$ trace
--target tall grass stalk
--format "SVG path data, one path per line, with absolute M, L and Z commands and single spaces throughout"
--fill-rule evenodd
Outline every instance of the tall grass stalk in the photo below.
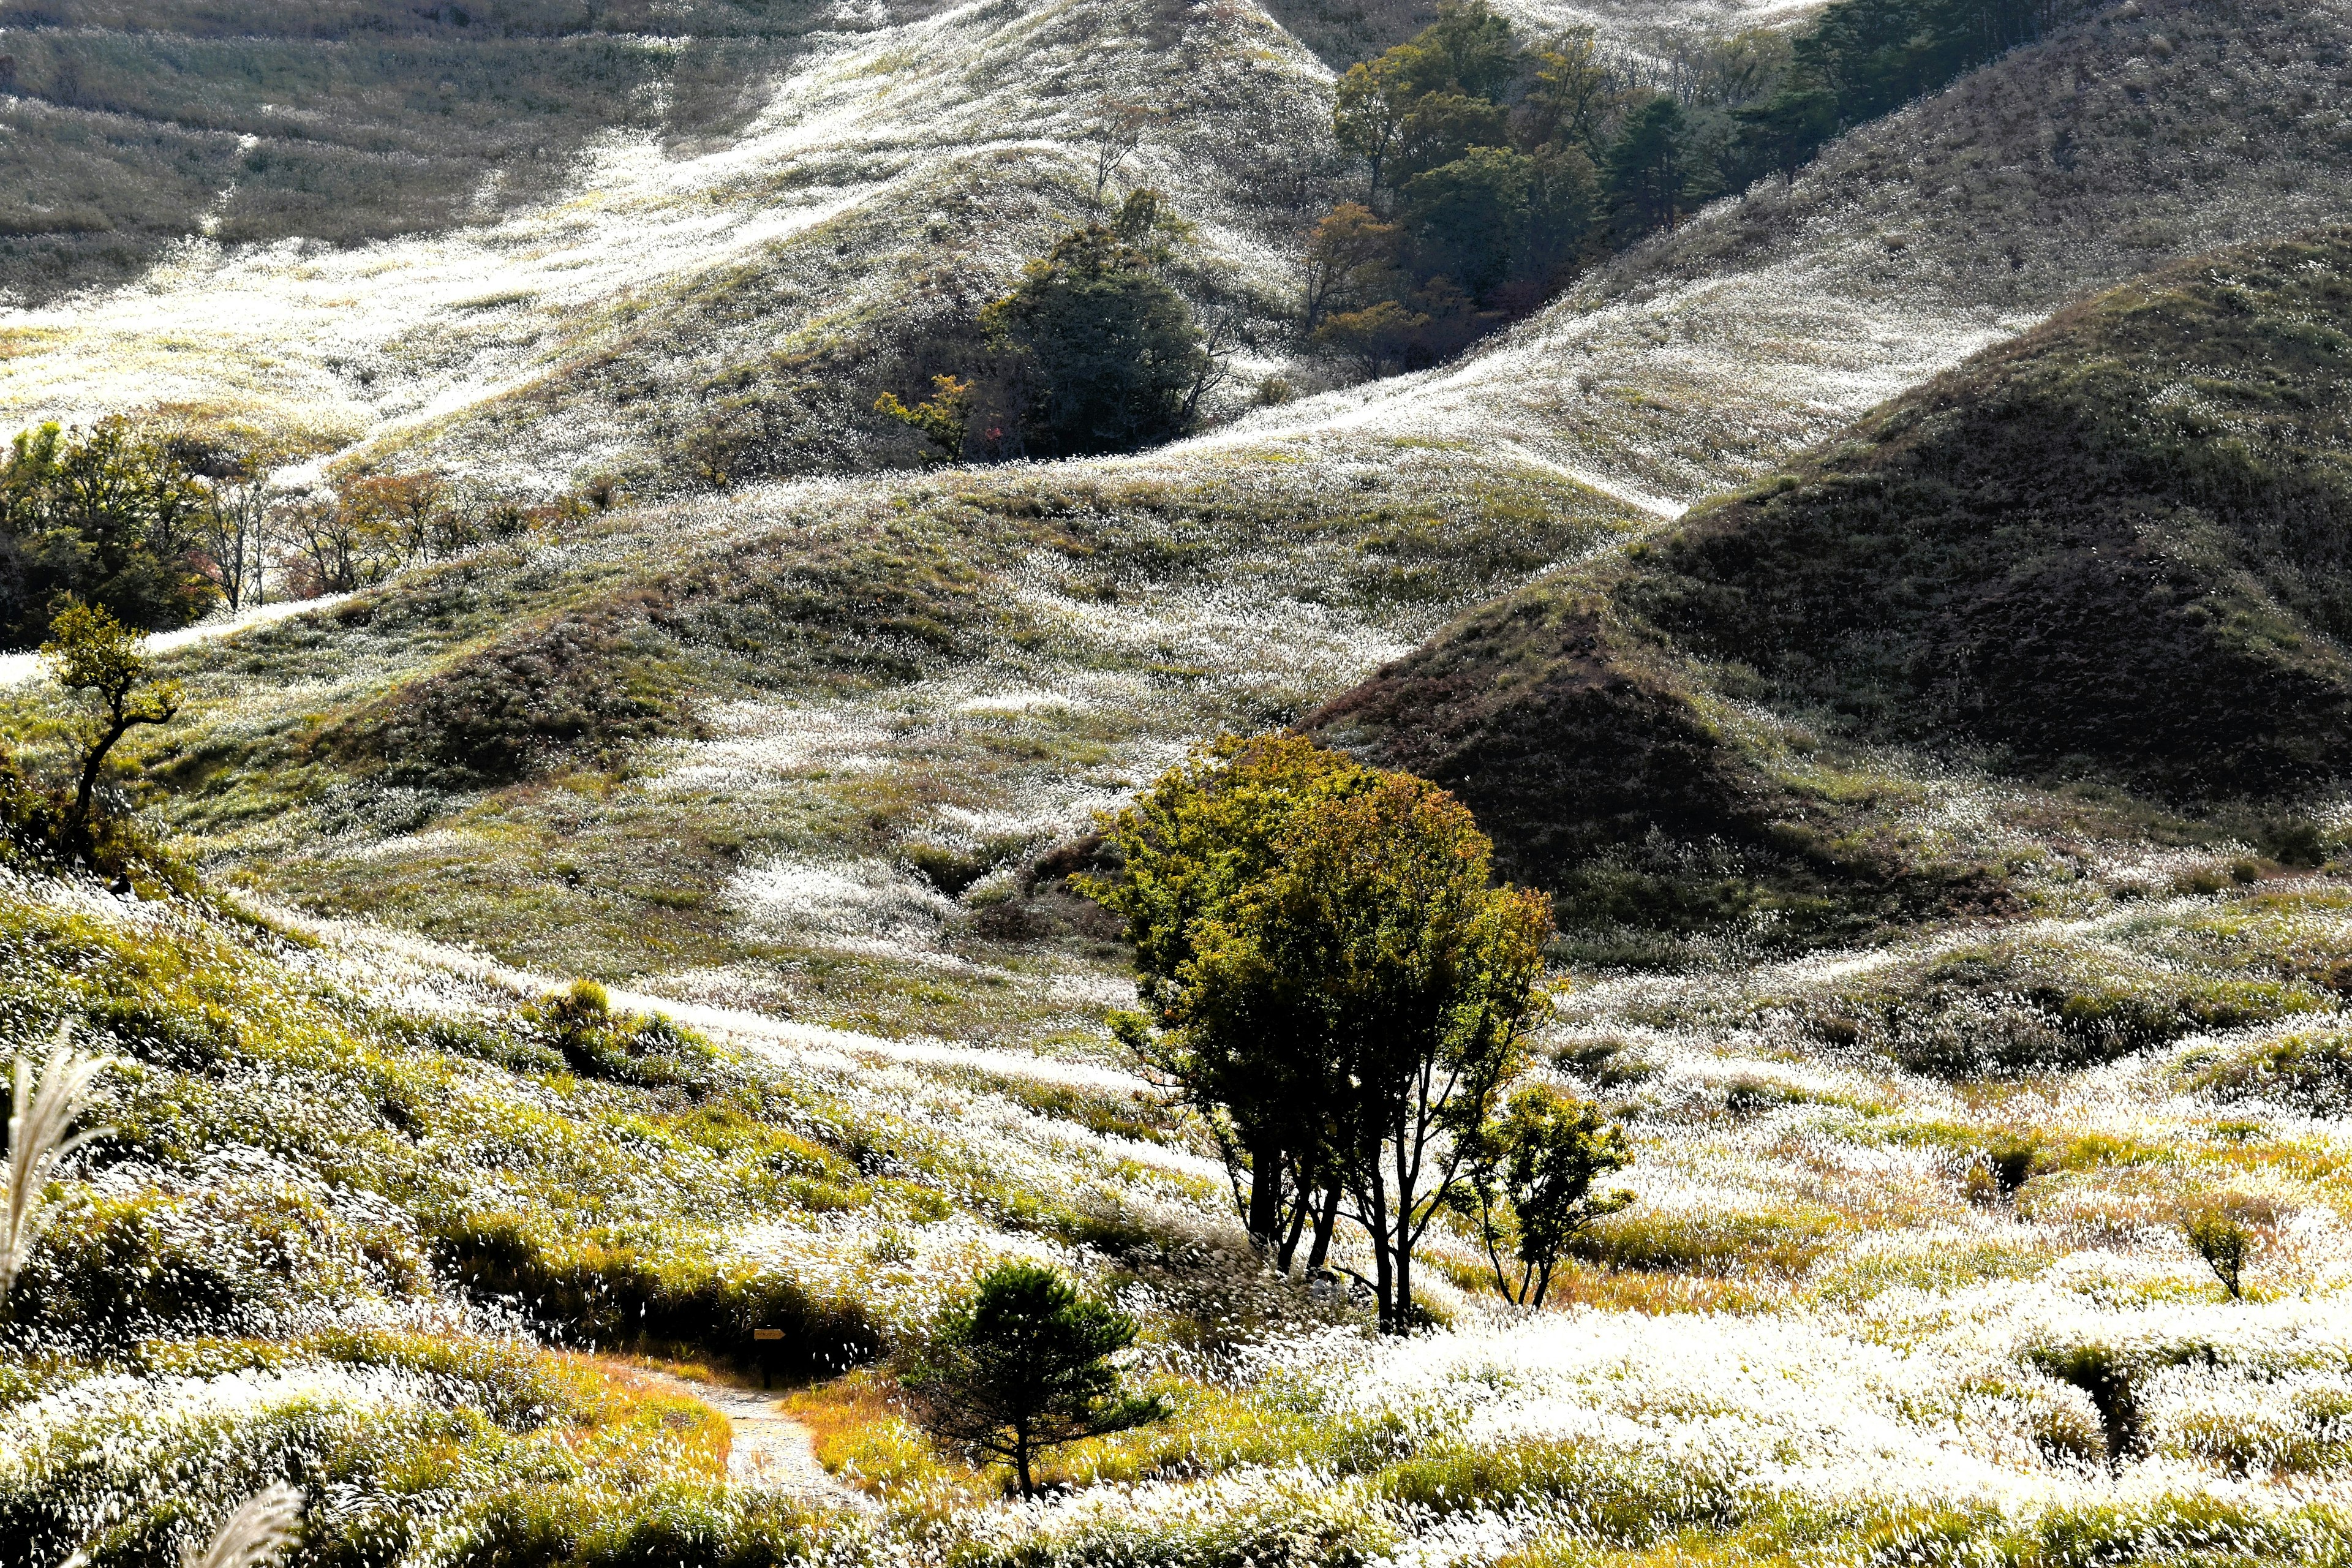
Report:
M 301 1491 L 281 1480 L 246 1500 L 223 1522 L 204 1553 L 184 1558 L 184 1568 L 257 1568 L 272 1560 L 290 1540 L 299 1520 L 304 1500 Z
M 16 1278 L 52 1215 L 42 1195 L 51 1172 L 61 1160 L 108 1129 L 95 1128 L 74 1133 L 68 1131 L 97 1078 L 111 1062 L 104 1056 L 79 1056 L 73 1048 L 70 1025 L 61 1025 L 47 1061 L 36 1087 L 27 1059 L 20 1055 L 15 1062 L 13 1093 L 8 1126 L 7 1185 L 5 1217 L 0 1217 L 0 1304 L 4 1306 Z

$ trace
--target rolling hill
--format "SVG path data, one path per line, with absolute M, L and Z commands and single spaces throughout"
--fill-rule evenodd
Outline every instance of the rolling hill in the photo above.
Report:
M 600 475 L 650 492 L 786 474 L 920 464 L 920 444 L 870 413 L 875 389 L 920 361 L 925 334 L 967 316 L 1094 206 L 1095 128 L 1121 103 L 1149 112 L 1150 132 L 1112 188 L 1162 187 L 1247 331 L 1236 397 L 1289 361 L 1279 328 L 1295 234 L 1330 174 L 1328 77 L 1321 64 L 1254 10 L 1190 11 L 1137 0 L 1065 5 L 667 13 L 653 37 L 621 32 L 630 16 L 519 12 L 509 29 L 410 18 L 359 45 L 297 39 L 305 58 L 382 55 L 381 69 L 413 81 L 409 46 L 447 56 L 465 89 L 381 105 L 338 77 L 316 83 L 314 112 L 369 150 L 359 174 L 327 166 L 287 176 L 336 216 L 322 226 L 261 176 L 201 164 L 207 191 L 231 191 L 210 236 L 188 226 L 134 288 L 9 313 L 0 404 L 18 422 L 162 405 L 182 422 L 259 428 L 302 454 L 446 468 L 541 496 Z M 153 95 L 182 80 L 249 163 L 308 156 L 268 140 L 275 121 L 230 108 L 282 88 L 271 75 L 215 87 L 198 46 L 141 31 L 108 37 L 131 58 L 170 47 L 182 75 L 125 63 L 119 75 Z M 617 58 L 606 97 L 531 83 L 587 50 Z M 493 79 L 531 99 L 524 112 L 473 83 Z M 157 118 L 195 109 L 161 103 L 105 112 Z M 28 116 L 67 113 L 46 97 L 12 100 Z M 272 47 L 223 46 L 258 69 Z M 85 175 L 130 201 L 137 180 Z M 383 168 L 382 203 L 361 176 Z M 529 26 L 577 29 L 535 42 Z
M 205 7 L 0 12 L 10 198 L 0 404 L 17 421 L 125 410 L 275 433 L 298 458 L 444 468 L 521 494 L 595 493 L 352 594 L 178 635 L 156 653 L 186 705 L 123 744 L 121 787 L 180 864 L 121 893 L 0 837 L 0 1042 L 36 1050 L 63 1024 L 114 1058 L 0 1332 L 0 1568 L 147 1568 L 178 1560 L 236 1500 L 282 1479 L 309 1500 L 289 1568 L 1787 1568 L 2337 1565 L 2352 1552 L 2352 890 L 2339 860 L 2347 709 L 2352 0 L 2121 0 L 1827 145 L 1817 158 L 1615 258 L 1515 330 L 1431 372 L 1342 388 L 1295 331 L 1299 226 L 1332 196 L 1331 77 L 1427 19 L 1410 0 L 974 0 L 971 5 Z M 1415 1335 L 1381 1341 L 1346 1277 L 1277 1279 L 1239 1230 L 1217 1130 L 1136 1067 L 1107 1021 L 1137 995 L 1119 926 L 1066 879 L 1099 859 L 1091 821 L 1206 736 L 1295 725 L 1451 786 L 1563 920 L 1524 1079 L 1586 1100 L 1625 1131 L 1631 1202 L 1576 1237 L 1545 1310 L 1503 1304 L 1468 1221 L 1431 1215 Z M 1130 100 L 1158 114 L 1108 189 L 1163 189 L 1244 329 L 1236 382 L 1206 434 L 1135 457 L 914 470 L 871 393 L 1093 205 L 1094 124 Z M 910 1418 L 898 1363 L 979 1268 L 1046 1261 L 1139 1321 L 1124 1376 L 1168 1403 L 1165 1420 L 1060 1450 L 1037 1500 Z M 1671 45 L 1797 15 L 1766 1 L 1526 3 L 1515 26 L 1593 22 L 1622 71 L 1661 70 Z M 29 659 L 0 665 L 0 733 L 28 767 L 56 765 L 62 712 Z M 760 1477 L 743 1410 L 807 1443 L 819 1488 Z M 2225 1277 L 2185 1226 L 2226 1215 L 2245 1250 Z M 1313 395 L 1255 407 L 1250 384 L 1278 373 Z
M 1608 559 L 1557 574 L 1477 612 L 1306 722 L 1455 787 L 1507 842 L 1517 874 L 1569 888 L 1631 843 L 1736 844 L 1782 876 L 1844 876 L 1965 907 L 2012 896 L 1964 831 L 1942 848 L 1901 832 L 1908 791 L 1868 782 L 1935 773 L 1931 758 L 1959 759 L 1978 777 L 2032 786 L 1991 816 L 2066 833 L 2069 786 L 2100 786 L 2248 837 L 2269 816 L 2324 804 L 2352 759 L 2346 656 L 2347 490 L 2345 357 L 2352 347 L 2352 233 L 2335 227 L 2293 240 L 2221 252 L 2105 293 L 1890 403 L 1784 470 Z
M 2290 234 L 2340 216 L 2352 195 L 2342 127 L 2352 11 L 2336 5 L 2137 0 L 2091 16 L 1833 142 L 1788 184 L 1769 179 L 1594 273 L 1537 317 L 1458 363 L 1253 416 L 1228 437 L 1241 441 L 1297 426 L 1509 445 L 1622 495 L 1670 510 L 1767 473 L 1881 402 L 2091 292 L 2221 246 Z

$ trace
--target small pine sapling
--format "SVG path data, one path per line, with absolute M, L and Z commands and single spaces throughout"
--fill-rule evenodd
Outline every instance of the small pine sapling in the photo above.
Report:
M 16 1061 L 8 1131 L 6 1205 L 0 1227 L 0 1306 L 4 1306 L 16 1277 L 54 1213 L 44 1193 L 56 1164 L 107 1129 L 69 1131 L 97 1077 L 111 1063 L 109 1058 L 80 1056 L 73 1050 L 70 1026 L 60 1026 L 53 1048 L 36 1085 L 28 1060 L 20 1055 Z
M 1111 1357 L 1132 1343 L 1139 1329 L 1131 1318 L 1081 1293 L 1055 1269 L 1031 1263 L 1008 1261 L 982 1277 L 971 1300 L 950 1311 L 928 1346 L 913 1354 L 901 1377 L 923 1424 L 935 1434 L 1012 1463 L 1024 1498 L 1037 1495 L 1032 1463 L 1043 1449 L 1134 1427 L 1162 1417 L 1167 1410 L 1159 1399 L 1125 1394 Z

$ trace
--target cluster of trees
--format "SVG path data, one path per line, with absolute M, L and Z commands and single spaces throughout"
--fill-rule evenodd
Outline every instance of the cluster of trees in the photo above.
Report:
M 1053 457 L 1134 450 L 1172 438 L 1193 427 L 1202 401 L 1224 379 L 1230 321 L 1219 316 L 1204 330 L 1174 282 L 1186 228 L 1154 190 L 1133 191 L 1113 215 L 1064 234 L 1046 257 L 1030 263 L 1012 290 L 980 311 L 973 341 L 960 346 L 964 373 L 932 375 L 930 397 L 914 405 L 886 391 L 874 406 L 920 431 L 949 458 Z
M 301 598 L 369 585 L 404 564 L 446 554 L 518 531 L 546 510 L 434 474 L 349 475 L 316 488 L 282 488 L 270 476 L 279 455 L 259 447 L 235 449 L 200 438 L 144 430 L 123 417 L 110 417 L 84 429 L 49 424 L 17 435 L 0 466 L 0 640 L 17 649 L 41 642 L 62 606 L 74 601 L 99 606 L 128 627 L 152 632 L 186 626 L 223 601 L 235 610 L 260 601 L 266 592 Z
M 1303 307 L 1308 331 L 1373 374 L 1432 362 L 1553 293 L 1595 256 L 1675 223 L 1699 204 L 1771 174 L 1788 178 L 1840 130 L 1884 113 L 2042 32 L 2081 0 L 1840 0 L 1795 34 L 1758 29 L 1654 59 L 1603 47 L 1587 27 L 1526 47 L 1483 0 L 1442 0 L 1437 21 L 1412 40 L 1350 68 L 1337 89 L 1334 131 L 1367 176 L 1363 199 L 1340 204 L 1314 227 L 1307 247 Z
M 54 423 L 17 435 L 0 470 L 0 623 L 10 647 L 26 647 L 46 637 L 53 612 L 70 595 L 91 600 L 133 626 L 161 628 L 183 626 L 202 615 L 218 598 L 218 590 L 199 566 L 208 492 L 178 453 L 116 418 L 83 431 L 66 432 Z
M 1539 1000 L 1549 905 L 1539 892 L 1490 883 L 1490 845 L 1463 805 L 1427 780 L 1363 765 L 1300 737 L 1277 736 L 1206 746 L 1107 825 L 1118 868 L 1081 881 L 1083 889 L 1128 920 L 1145 1010 L 1116 1021 L 1129 1045 L 1179 1086 L 1223 1139 L 1247 1230 L 1286 1273 L 1305 1244 L 1309 1271 L 1327 1266 L 1338 1221 L 1358 1224 L 1371 1243 L 1381 1324 L 1395 1332 L 1412 1325 L 1413 1254 L 1427 1228 L 1448 1212 L 1474 1216 L 1506 1296 L 1538 1303 L 1559 1260 L 1584 1226 L 1626 1200 L 1593 1189 L 1595 1178 L 1625 1163 L 1622 1138 L 1586 1108 L 1539 1087 L 1506 1100 L 1525 1065 L 1525 1031 Z
M 1507 22 L 1477 0 L 1451 0 L 1420 36 L 1350 69 L 1339 85 L 1333 121 L 1340 146 L 1359 158 L 1368 179 L 1363 201 L 1341 204 L 1317 226 L 1308 247 L 1305 304 L 1307 325 L 1320 340 L 1350 352 L 1374 372 L 1396 363 L 1424 363 L 1456 348 L 1490 321 L 1544 298 L 1574 266 L 1606 211 L 1602 173 L 1625 91 L 1589 31 L 1569 35 L 1540 49 L 1523 50 Z

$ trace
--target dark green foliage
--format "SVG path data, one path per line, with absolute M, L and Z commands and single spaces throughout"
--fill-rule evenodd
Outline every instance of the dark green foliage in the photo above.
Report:
M 1365 205 L 1341 204 L 1310 238 L 1306 326 L 1373 371 L 1430 362 L 1545 297 L 1571 272 L 1600 214 L 1593 170 L 1604 145 L 1617 95 L 1590 33 L 1573 33 L 1543 48 L 1524 51 L 1507 23 L 1478 0 L 1445 0 L 1429 28 L 1346 74 L 1335 107 L 1335 132 L 1342 146 L 1362 159 L 1370 175 Z
M 1683 108 L 1672 95 L 1660 93 L 1627 114 L 1616 141 L 1609 147 L 1605 170 L 1608 195 L 1619 221 L 1630 234 L 1639 235 L 1671 226 L 1695 201 L 1709 194 L 1711 174 L 1695 160 Z
M 1348 69 L 1336 93 L 1334 134 L 1369 174 L 1362 205 L 1343 204 L 1310 239 L 1305 325 L 1372 373 L 1430 363 L 1546 298 L 1593 256 L 1675 225 L 1702 202 L 1770 173 L 1790 178 L 1832 136 L 1939 86 L 2082 8 L 2080 0 L 1839 0 L 1793 38 L 1760 30 L 1677 51 L 1672 93 L 1635 86 L 1583 28 L 1526 47 L 1481 0 L 1441 0 L 1434 21 L 1415 37 Z
M 54 423 L 18 434 L 0 470 L 0 646 L 23 649 L 46 637 L 51 617 L 70 598 L 95 604 L 134 630 L 150 631 L 180 627 L 195 619 L 217 601 L 219 591 L 200 566 L 196 526 L 204 491 L 172 448 L 119 417 L 85 429 L 63 430 Z
M 900 1377 L 929 1429 L 978 1451 L 1012 1461 L 1023 1496 L 1035 1495 L 1032 1459 L 1045 1448 L 1141 1425 L 1166 1413 L 1159 1399 L 1124 1394 L 1111 1356 L 1134 1342 L 1135 1321 L 1100 1301 L 1085 1297 L 1055 1270 L 1031 1263 L 1007 1261 L 981 1277 L 971 1299 L 950 1312 L 928 1345 L 911 1354 Z
M 1192 416 L 1192 395 L 1207 370 L 1207 356 L 1182 298 L 1156 274 L 1151 256 L 1107 226 L 1094 226 L 1065 235 L 1046 258 L 1030 265 L 1013 291 L 982 313 L 982 326 L 1010 357 L 1004 375 L 1021 438 L 1013 449 L 1045 457 L 1133 450 L 1182 435 Z
M 1507 148 L 1484 146 L 1469 149 L 1460 157 L 1407 180 L 1401 193 L 1401 207 L 1433 271 L 1456 279 L 1476 298 L 1489 295 L 1511 276 L 1527 239 L 1535 175 L 1535 160 Z

